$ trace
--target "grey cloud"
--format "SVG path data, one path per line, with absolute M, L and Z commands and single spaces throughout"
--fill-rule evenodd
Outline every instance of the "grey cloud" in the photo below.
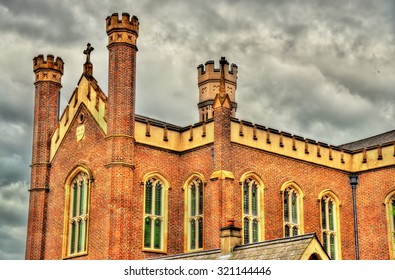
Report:
M 28 199 L 28 191 L 27 193 L 28 186 L 26 182 L 16 182 L 6 186 L 2 185 L 0 188 L 1 192 L 0 193 L 0 259 L 4 260 L 9 259 L 23 259 L 24 257 L 26 235 L 26 231 Z

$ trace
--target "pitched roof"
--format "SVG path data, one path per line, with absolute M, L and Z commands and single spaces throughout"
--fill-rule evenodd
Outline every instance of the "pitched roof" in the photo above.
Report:
M 383 133 L 363 139 L 348 143 L 341 145 L 338 146 L 341 148 L 351 150 L 356 150 L 384 144 L 395 141 L 395 130 L 394 130 Z
M 311 255 L 317 254 L 319 259 L 329 259 L 329 257 L 316 237 L 315 233 L 264 241 L 250 244 L 236 246 L 232 252 L 228 254 L 222 254 L 220 249 L 180 254 L 158 258 L 158 259 L 179 260 L 296 260 L 309 259 Z

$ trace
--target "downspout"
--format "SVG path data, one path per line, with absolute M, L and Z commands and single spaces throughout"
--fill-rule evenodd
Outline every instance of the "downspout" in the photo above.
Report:
M 358 260 L 360 259 L 359 254 L 359 244 L 358 231 L 357 214 L 356 195 L 356 189 L 358 182 L 358 174 L 353 174 L 355 173 L 351 174 L 350 173 L 349 180 L 352 190 L 353 209 L 354 227 L 354 232 L 355 246 L 355 250 L 356 260 Z

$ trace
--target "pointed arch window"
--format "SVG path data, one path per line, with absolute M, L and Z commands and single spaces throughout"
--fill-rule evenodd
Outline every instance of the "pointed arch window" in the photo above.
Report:
M 294 184 L 289 184 L 282 187 L 283 199 L 283 212 L 284 234 L 285 237 L 297 236 L 298 235 L 303 234 L 303 217 L 302 212 L 303 214 L 302 194 L 301 190 Z
M 90 187 L 90 177 L 86 171 L 79 168 L 74 172 L 73 172 L 66 184 L 66 199 L 65 222 L 65 233 L 64 248 L 63 252 L 64 258 L 72 257 L 87 254 L 88 246 L 88 235 L 89 213 Z
M 204 222 L 203 217 L 203 208 L 204 204 L 203 197 L 203 183 L 202 179 L 198 177 L 194 177 L 189 183 L 187 187 L 187 198 L 186 196 L 187 204 L 187 251 L 203 249 L 203 226 Z
M 395 259 L 395 191 L 393 191 L 387 196 L 385 200 L 387 220 L 388 233 L 389 251 L 390 259 Z
M 144 234 L 143 239 L 143 248 L 145 249 L 157 251 L 164 251 L 166 247 L 167 221 L 167 188 L 164 180 L 157 176 L 151 176 L 145 181 L 144 188 L 144 223 L 143 230 Z
M 331 259 L 339 259 L 340 244 L 339 233 L 339 223 L 338 218 L 339 204 L 335 198 L 328 194 L 326 194 L 321 197 L 320 201 L 321 213 L 321 222 L 322 238 L 323 246 L 327 253 Z
M 257 242 L 262 240 L 261 236 L 263 235 L 262 224 L 263 223 L 262 218 L 263 216 L 261 212 L 263 206 L 261 204 L 262 196 L 264 195 L 261 194 L 263 187 L 253 176 L 247 176 L 242 182 L 242 190 L 243 212 L 243 243 L 245 244 Z

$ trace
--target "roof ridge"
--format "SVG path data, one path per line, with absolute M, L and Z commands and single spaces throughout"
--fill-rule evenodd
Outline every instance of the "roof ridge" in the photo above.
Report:
M 308 234 L 304 234 L 290 237 L 286 237 L 274 239 L 266 240 L 258 242 L 247 244 L 240 245 L 236 246 L 234 250 L 240 250 L 267 245 L 269 245 L 283 243 L 291 241 L 296 241 L 305 239 L 309 239 L 314 237 L 317 235 L 314 233 L 306 233 Z

